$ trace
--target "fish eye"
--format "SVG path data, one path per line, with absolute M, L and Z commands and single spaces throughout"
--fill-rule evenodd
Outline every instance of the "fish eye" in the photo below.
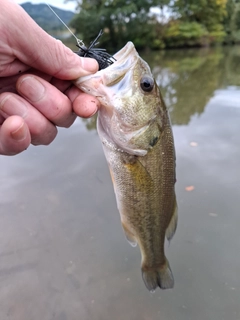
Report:
M 154 86 L 154 82 L 153 78 L 152 78 L 149 76 L 143 76 L 140 81 L 140 85 L 142 90 L 145 92 L 151 92 Z

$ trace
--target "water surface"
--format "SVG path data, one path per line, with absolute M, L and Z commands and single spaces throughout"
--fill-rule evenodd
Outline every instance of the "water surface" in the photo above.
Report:
M 138 320 L 204 320 L 240 320 L 240 298 L 240 232 L 239 196 L 240 186 L 240 129 L 240 47 L 197 50 L 172 51 L 149 54 L 145 57 L 149 62 L 171 112 L 177 157 L 177 182 L 176 187 L 179 209 L 179 225 L 175 236 L 166 250 L 175 279 L 175 289 L 165 291 L 158 290 L 153 294 L 148 292 L 141 279 L 139 248 L 130 247 L 123 234 L 108 169 L 96 131 L 94 119 L 86 121 L 78 119 L 70 129 L 60 129 L 57 139 L 49 147 L 30 147 L 26 152 L 14 157 L 0 157 L 1 172 L 0 177 L 0 319 L 13 320 L 81 320 Z

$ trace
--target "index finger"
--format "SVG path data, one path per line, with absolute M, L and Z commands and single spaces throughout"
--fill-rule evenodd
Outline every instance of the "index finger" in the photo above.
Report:
M 6 1 L 1 2 L 1 10 L 2 14 L 0 24 L 0 31 L 8 24 L 8 32 L 3 34 L 3 38 L 8 37 L 1 40 L 8 44 L 12 51 L 18 59 L 22 62 L 46 73 L 62 79 L 75 79 L 81 76 L 96 72 L 98 69 L 98 63 L 93 59 L 80 57 L 69 49 L 60 41 L 52 37 L 39 27 L 24 10 L 24 9 L 14 2 Z M 9 18 L 11 18 L 11 23 L 9 23 Z

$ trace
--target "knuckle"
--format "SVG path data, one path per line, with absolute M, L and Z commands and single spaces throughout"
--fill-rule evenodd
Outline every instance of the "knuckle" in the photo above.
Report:
M 63 66 L 62 65 L 64 61 L 64 66 L 71 66 L 73 62 L 73 52 L 63 44 L 60 40 L 56 40 L 55 47 L 56 45 L 56 49 L 54 50 L 53 51 L 55 55 L 54 56 L 52 60 L 54 61 L 53 69 L 54 71 L 53 76 L 59 77 L 57 76 L 62 73 Z

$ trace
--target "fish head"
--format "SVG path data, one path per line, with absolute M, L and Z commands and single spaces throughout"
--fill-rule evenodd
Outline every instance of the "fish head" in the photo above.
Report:
M 166 108 L 160 94 L 159 90 L 148 65 L 138 54 L 132 42 L 128 42 L 121 50 L 114 55 L 116 61 L 105 69 L 103 69 L 92 75 L 84 76 L 74 81 L 75 85 L 83 91 L 97 97 L 101 104 L 98 120 L 98 129 L 100 137 L 112 142 L 118 148 L 131 154 L 143 156 L 149 151 L 158 140 L 161 130 L 161 119 Z

